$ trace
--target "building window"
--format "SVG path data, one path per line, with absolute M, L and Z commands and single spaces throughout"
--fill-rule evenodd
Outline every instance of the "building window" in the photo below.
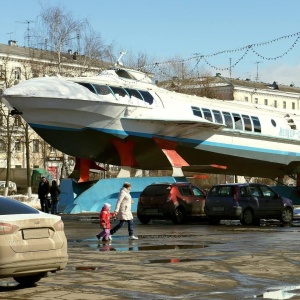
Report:
M 292 102 L 292 109 L 295 110 L 295 102 Z
M 6 152 L 6 145 L 4 141 L 2 140 L 0 140 L 0 152 Z
M 5 77 L 3 75 L 3 67 L 4 66 L 0 65 L 0 78 L 1 78 Z
M 0 126 L 3 126 L 4 124 L 4 117 L 1 113 L 0 115 Z
M 21 68 L 17 67 L 16 67 L 14 71 L 15 80 L 20 80 L 21 78 Z
M 264 99 L 264 105 L 268 105 L 268 99 Z
M 22 144 L 20 140 L 16 140 L 18 141 L 15 141 L 15 151 L 17 152 L 21 152 L 22 150 Z
M 54 147 L 50 146 L 50 153 L 55 153 L 56 151 L 56 149 Z
M 33 153 L 39 153 L 39 140 L 33 140 Z
M 277 108 L 277 100 L 274 100 L 274 107 Z
M 21 116 L 15 116 L 15 125 L 18 127 L 22 127 L 23 123 L 22 125 L 22 120 Z
M 254 101 L 255 104 L 258 104 L 258 98 L 255 98 Z
M 286 101 L 283 101 L 283 109 L 286 109 Z
M 245 99 L 245 102 L 248 102 L 248 97 L 243 98 Z

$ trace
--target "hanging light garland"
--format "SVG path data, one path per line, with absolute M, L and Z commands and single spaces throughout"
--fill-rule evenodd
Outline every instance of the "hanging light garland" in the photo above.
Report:
M 239 48 L 227 50 L 220 51 L 210 54 L 205 55 L 196 53 L 191 57 L 186 59 L 176 60 L 170 60 L 163 62 L 156 62 L 156 63 L 143 66 L 143 68 L 155 67 L 156 68 L 159 66 L 183 63 L 194 60 L 196 60 L 196 64 L 192 70 L 197 67 L 201 59 L 203 59 L 207 65 L 214 69 L 223 71 L 224 70 L 228 70 L 231 68 L 222 68 L 215 66 L 208 62 L 207 58 L 214 57 L 223 54 L 233 53 L 243 51 L 245 51 L 243 55 L 230 67 L 233 68 L 241 61 L 246 57 L 250 50 L 262 59 L 269 60 L 276 60 L 281 58 L 289 53 L 295 46 L 298 42 L 300 38 L 300 32 L 284 36 L 265 42 L 258 43 L 249 45 Z M 290 47 L 282 54 L 278 56 L 274 57 L 266 57 L 260 54 L 257 50 L 253 49 L 270 44 L 275 43 L 283 39 L 288 39 L 296 36 L 296 39 Z

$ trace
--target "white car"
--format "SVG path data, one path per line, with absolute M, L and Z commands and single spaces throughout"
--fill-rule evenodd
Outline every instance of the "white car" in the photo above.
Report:
M 23 285 L 32 285 L 47 275 L 47 272 L 54 272 L 64 269 L 68 261 L 67 246 L 67 242 L 64 230 L 64 225 L 60 216 L 44 213 L 18 201 L 4 197 L 0 197 L 0 278 L 12 277 L 19 283 Z

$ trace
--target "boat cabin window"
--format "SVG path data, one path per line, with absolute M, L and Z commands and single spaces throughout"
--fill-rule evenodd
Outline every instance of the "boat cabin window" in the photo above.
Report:
M 139 90 L 139 91 L 143 97 L 145 102 L 149 103 L 150 105 L 153 104 L 154 99 L 152 95 L 148 92 L 147 91 L 143 91 Z
M 192 106 L 192 108 L 191 106 L 194 115 L 202 118 L 202 113 L 199 107 Z
M 76 82 L 76 83 L 81 85 L 87 88 L 92 92 L 96 94 L 96 91 L 92 84 L 83 82 Z
M 147 103 L 150 105 L 153 104 L 154 100 L 153 96 L 147 91 L 142 91 L 134 89 L 129 88 L 125 88 L 110 86 L 97 84 L 93 84 L 85 82 L 76 82 L 76 83 L 85 87 L 95 94 L 105 96 L 107 96 L 106 99 L 111 101 L 112 100 L 120 100 L 121 97 L 125 99 L 122 100 L 128 101 L 128 103 L 139 105 Z M 134 102 L 134 98 L 138 101 Z M 142 104 L 140 101 L 143 101 Z
M 240 115 L 236 113 L 232 113 L 233 119 L 234 119 L 235 129 L 240 130 L 244 130 L 241 116 Z
M 210 110 L 205 108 L 202 108 L 202 109 L 204 116 L 205 119 L 211 122 L 213 122 L 213 119 L 212 114 Z
M 231 114 L 228 112 L 222 112 L 223 116 L 224 116 L 225 124 L 228 127 L 226 128 L 233 129 L 233 120 Z
M 93 85 L 97 92 L 97 94 L 102 95 L 108 95 L 112 93 L 109 87 L 105 85 L 103 85 L 93 84 Z
M 134 97 L 143 101 L 145 100 L 143 98 L 139 91 L 134 89 L 124 88 L 130 96 L 130 97 Z
M 215 120 L 216 124 L 217 123 L 223 124 L 223 119 L 220 111 L 214 110 L 212 110 Z
M 244 122 L 246 132 L 247 131 L 251 131 L 252 133 L 252 124 L 249 116 L 247 115 L 242 115 L 243 120 Z
M 253 124 L 254 128 L 254 132 L 257 132 L 261 133 L 261 125 L 259 120 L 258 117 L 251 116 L 251 117 Z
M 125 98 L 130 96 L 128 94 L 123 88 L 110 86 L 110 87 L 112 90 L 118 101 L 121 98 L 119 97 L 123 97 Z

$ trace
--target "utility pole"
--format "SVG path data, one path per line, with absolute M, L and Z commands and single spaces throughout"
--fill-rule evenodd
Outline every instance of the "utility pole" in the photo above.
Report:
M 257 64 L 257 68 L 256 77 L 256 81 L 257 83 L 259 78 L 258 71 L 258 66 L 261 62 L 262 64 L 262 61 L 256 61 L 255 63 Z
M 36 22 L 32 20 L 25 20 L 23 21 L 18 21 L 18 23 L 27 24 L 27 36 L 26 34 L 28 46 L 29 48 L 30 42 L 30 36 L 31 38 L 30 33 L 30 23 Z
M 80 43 L 80 34 L 79 33 L 76 35 L 77 39 L 77 50 L 79 56 L 81 54 Z
M 231 80 L 231 73 L 232 65 L 231 67 L 232 60 L 233 59 L 229 58 L 229 77 Z

